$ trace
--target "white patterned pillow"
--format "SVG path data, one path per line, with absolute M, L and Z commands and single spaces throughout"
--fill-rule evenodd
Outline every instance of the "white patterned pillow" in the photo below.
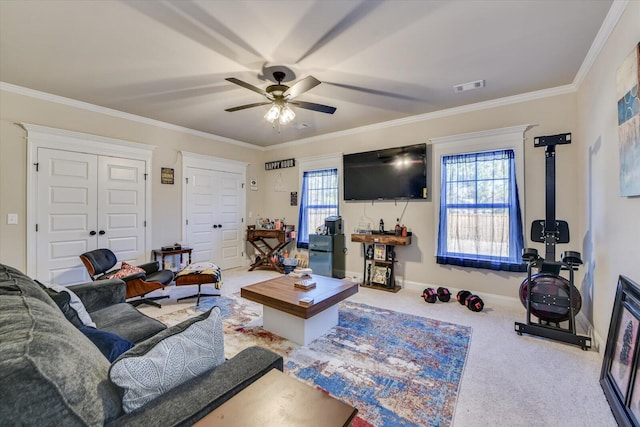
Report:
M 162 331 L 153 337 L 137 345 L 114 361 L 110 368 L 109 377 L 113 383 L 124 389 L 122 405 L 125 412 L 129 413 L 177 386 L 219 365 L 224 362 L 224 349 L 222 319 L 219 307 L 214 307 L 208 312 Z

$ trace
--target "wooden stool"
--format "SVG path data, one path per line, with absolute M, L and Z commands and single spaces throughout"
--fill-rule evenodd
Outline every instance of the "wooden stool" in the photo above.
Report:
M 200 297 L 209 297 L 220 296 L 220 293 L 216 294 L 207 294 L 201 293 L 201 285 L 206 284 L 213 284 L 217 285 L 218 279 L 215 275 L 207 274 L 191 273 L 193 274 L 181 275 L 177 276 L 175 280 L 175 286 L 190 285 L 198 284 L 198 293 L 190 296 L 182 297 L 177 299 L 177 301 L 190 298 L 197 297 L 196 307 L 199 303 Z M 218 286 L 215 287 L 218 289 Z

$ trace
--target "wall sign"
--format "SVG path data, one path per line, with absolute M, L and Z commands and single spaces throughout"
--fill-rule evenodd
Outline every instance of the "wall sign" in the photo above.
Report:
M 273 170 L 285 168 L 295 167 L 295 159 L 290 159 L 280 160 L 268 162 L 265 163 L 265 170 Z
M 290 193 L 290 206 L 297 206 L 298 202 L 298 193 L 295 191 Z
M 161 183 L 164 184 L 174 184 L 174 169 L 172 168 L 163 168 L 165 167 L 161 168 Z

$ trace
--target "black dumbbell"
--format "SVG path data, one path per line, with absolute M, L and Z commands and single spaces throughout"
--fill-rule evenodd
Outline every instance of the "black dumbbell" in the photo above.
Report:
M 422 296 L 426 302 L 431 303 L 436 303 L 437 293 L 433 288 L 425 288 L 423 292 Z
M 437 288 L 437 293 L 438 299 L 442 302 L 449 302 L 450 300 L 451 295 L 450 291 L 446 288 L 442 287 Z
M 484 303 L 483 301 L 479 296 L 475 295 L 471 295 L 466 299 L 465 304 L 469 310 L 476 312 L 478 312 L 482 311 L 484 307 Z
M 461 305 L 465 305 L 465 302 L 468 297 L 472 295 L 471 292 L 464 290 L 462 290 L 457 293 L 457 300 Z
M 457 301 L 462 305 L 466 306 L 470 310 L 475 312 L 479 312 L 483 310 L 484 306 L 484 302 L 479 296 L 475 295 L 468 291 L 464 290 L 458 292 L 457 297 Z

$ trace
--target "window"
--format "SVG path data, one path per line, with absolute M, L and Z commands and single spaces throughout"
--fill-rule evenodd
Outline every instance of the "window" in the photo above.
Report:
M 440 218 L 438 236 L 437 263 L 509 271 L 526 271 L 526 267 L 521 260 L 521 252 L 524 245 L 520 206 L 516 181 L 516 171 L 515 154 L 511 149 L 443 156 L 441 166 Z
M 329 216 L 338 215 L 339 190 L 338 169 L 334 168 L 326 169 L 306 171 L 303 174 L 300 206 L 298 226 L 298 233 L 297 248 L 308 248 L 309 236 L 310 232 L 315 232 L 316 227 L 323 225 L 325 218 Z

